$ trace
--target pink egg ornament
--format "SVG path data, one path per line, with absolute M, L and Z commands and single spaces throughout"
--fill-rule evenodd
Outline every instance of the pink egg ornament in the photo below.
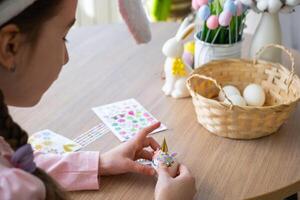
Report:
M 233 3 L 236 5 L 236 16 L 240 16 L 243 12 L 243 4 L 238 0 Z
M 207 27 L 212 30 L 213 30 L 217 29 L 219 25 L 219 21 L 217 16 L 216 15 L 212 15 L 208 18 L 207 23 Z
M 182 56 L 182 58 L 185 64 L 189 66 L 189 67 L 193 67 L 194 63 L 194 58 L 193 54 L 192 54 L 188 52 L 184 52 Z
M 198 10 L 200 7 L 198 3 L 198 0 L 192 0 L 192 7 L 194 10 Z
M 200 7 L 204 5 L 208 4 L 208 0 L 196 0 L 199 6 Z
M 232 16 L 231 12 L 227 10 L 223 10 L 219 16 L 219 24 L 224 27 L 229 26 L 230 22 L 231 22 Z

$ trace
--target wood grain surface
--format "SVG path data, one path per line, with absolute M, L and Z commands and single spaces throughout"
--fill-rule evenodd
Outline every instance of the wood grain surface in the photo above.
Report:
M 300 190 L 300 107 L 276 134 L 256 140 L 246 141 L 225 139 L 211 134 L 197 123 L 195 112 L 190 98 L 177 100 L 164 96 L 161 90 L 163 83 L 161 76 L 163 67 L 164 57 L 161 52 L 161 48 L 164 42 L 175 34 L 179 24 L 160 23 L 152 25 L 153 35 L 153 41 L 146 45 L 136 46 L 125 26 L 120 24 L 99 26 L 72 30 L 69 37 L 70 62 L 63 70 L 59 78 L 44 96 L 40 103 L 32 108 L 10 108 L 13 118 L 31 133 L 47 128 L 72 139 L 101 122 L 91 110 L 92 107 L 130 98 L 135 98 L 156 117 L 168 126 L 169 130 L 153 135 L 158 141 L 162 141 L 163 137 L 167 138 L 169 149 L 178 153 L 178 160 L 188 166 L 196 178 L 198 192 L 195 199 L 208 200 L 228 199 L 232 200 L 241 199 L 281 199 Z M 156 178 L 132 174 L 123 175 L 101 178 L 101 190 L 94 191 L 75 192 L 71 194 L 73 199 L 85 200 L 90 199 L 153 199 Z M 119 140 L 110 132 L 84 149 L 104 152 L 120 144 Z M 300 54 L 294 51 L 297 75 L 300 75 Z M 244 56 L 249 48 L 249 41 L 250 37 L 246 37 L 243 48 Z

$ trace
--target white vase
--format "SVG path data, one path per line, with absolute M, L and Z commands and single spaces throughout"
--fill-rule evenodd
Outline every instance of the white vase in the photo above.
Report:
M 195 68 L 201 67 L 203 65 L 213 60 L 217 60 L 231 58 L 241 58 L 241 53 L 242 41 L 236 43 L 230 44 L 215 44 L 207 43 L 203 41 L 200 40 L 196 34 L 195 36 L 195 55 L 194 60 L 195 64 Z
M 265 12 L 261 14 L 261 18 L 259 23 L 254 34 L 252 42 L 250 49 L 250 58 L 254 58 L 257 52 L 264 46 L 271 43 L 276 44 L 281 44 L 282 40 L 280 23 L 279 18 L 279 14 L 277 13 L 273 14 L 266 12 Z M 280 62 L 281 60 L 281 51 L 277 49 L 273 48 L 270 48 L 262 54 L 261 59 L 267 60 L 273 62 Z

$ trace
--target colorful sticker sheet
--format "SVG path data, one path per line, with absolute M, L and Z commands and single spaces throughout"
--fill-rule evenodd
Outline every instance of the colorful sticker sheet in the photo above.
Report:
M 63 154 L 65 153 L 77 151 L 81 149 L 82 147 L 81 145 L 73 141 L 50 130 L 44 130 L 39 132 L 38 132 L 29 137 L 28 141 L 32 146 L 35 151 L 38 151 L 44 153 L 48 153 Z
M 122 101 L 102 106 L 94 108 L 92 109 L 97 115 L 110 129 L 118 139 L 123 142 L 128 140 L 135 136 L 140 130 L 159 121 L 153 117 L 143 106 L 134 99 L 130 99 L 128 100 Z M 168 128 L 162 124 L 161 127 L 154 131 L 153 133 L 155 133 L 166 130 Z

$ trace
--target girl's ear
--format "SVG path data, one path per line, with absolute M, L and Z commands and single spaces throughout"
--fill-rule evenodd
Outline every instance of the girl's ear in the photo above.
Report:
M 13 24 L 9 24 L 0 29 L 0 67 L 10 71 L 14 71 L 15 69 L 15 56 L 17 53 L 19 49 L 21 40 L 21 35 L 20 30 L 17 26 Z

